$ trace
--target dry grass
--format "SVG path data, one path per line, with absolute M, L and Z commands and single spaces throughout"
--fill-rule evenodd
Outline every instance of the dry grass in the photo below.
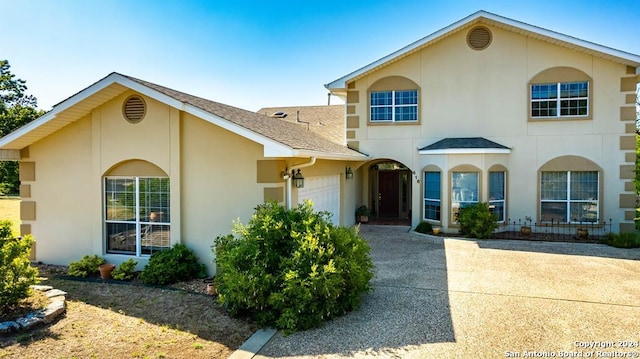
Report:
M 0 197 L 0 220 L 10 220 L 13 224 L 12 229 L 15 236 L 19 235 L 20 229 L 20 198 L 16 198 Z
M 258 328 L 255 324 L 229 317 L 211 297 L 198 293 L 172 289 L 110 283 L 103 283 L 99 280 L 78 281 L 53 276 L 44 283 L 67 292 L 67 314 L 55 322 L 29 333 L 0 338 L 0 358 L 226 358 Z
M 87 281 L 75 281 L 53 274 L 41 273 L 46 277 L 42 284 L 50 285 L 67 292 L 67 313 L 54 322 L 30 332 L 0 338 L 0 358 L 192 358 L 226 358 L 259 328 L 255 324 L 229 317 L 212 298 L 195 291 L 109 283 L 103 283 L 99 280 Z M 0 199 L 0 219 L 12 219 L 17 235 L 19 228 L 19 199 Z M 22 310 L 30 306 L 39 307 L 38 301 L 27 300 L 23 303 Z

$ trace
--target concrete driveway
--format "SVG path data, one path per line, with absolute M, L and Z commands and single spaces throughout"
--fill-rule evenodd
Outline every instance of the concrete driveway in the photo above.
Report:
M 372 282 L 374 290 L 363 297 L 361 309 L 327 323 L 320 328 L 283 337 L 279 332 L 261 349 L 256 358 L 339 358 L 345 357 L 416 358 L 590 357 L 595 358 L 618 357 L 640 357 L 640 249 L 626 250 L 595 244 L 579 244 L 498 240 L 476 240 L 441 238 L 408 233 L 408 227 L 390 226 L 361 226 L 361 234 L 371 243 L 376 275 Z

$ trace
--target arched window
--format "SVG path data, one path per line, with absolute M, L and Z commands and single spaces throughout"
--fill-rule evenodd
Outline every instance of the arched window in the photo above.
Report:
M 540 221 L 545 222 L 574 223 L 589 222 L 598 222 L 602 216 L 600 195 L 602 186 L 601 176 L 602 170 L 598 165 L 587 159 L 576 156 L 562 156 L 545 163 L 540 169 L 539 174 Z
M 591 119 L 591 110 L 593 86 L 593 81 L 588 75 L 581 71 L 574 68 L 566 67 L 554 67 L 541 72 L 532 78 L 529 84 L 529 120 L 548 119 Z
M 491 211 L 496 217 L 498 222 L 504 222 L 506 218 L 507 208 L 507 172 L 505 167 L 500 165 L 496 165 L 489 168 L 488 185 L 488 193 L 489 195 L 488 202 Z
M 442 182 L 441 170 L 436 166 L 430 165 L 425 168 L 423 172 L 424 179 L 423 184 L 424 184 L 423 193 L 424 196 L 423 219 L 433 221 L 441 221 L 441 204 Z
M 171 218 L 170 205 L 170 185 L 169 178 L 163 170 L 148 162 L 140 160 L 132 160 L 120 164 L 107 171 L 104 177 L 104 220 L 106 253 L 111 253 L 144 256 L 170 247 L 170 222 Z
M 370 86 L 368 90 L 369 96 L 369 123 L 416 123 L 419 119 L 419 87 L 415 82 L 404 77 L 398 76 L 391 76 L 380 79 Z
M 453 168 L 450 172 L 451 196 L 451 200 L 450 204 L 451 208 L 451 223 L 457 223 L 457 217 L 459 210 L 477 203 L 480 201 L 481 176 L 481 172 L 477 167 L 469 165 L 464 165 Z

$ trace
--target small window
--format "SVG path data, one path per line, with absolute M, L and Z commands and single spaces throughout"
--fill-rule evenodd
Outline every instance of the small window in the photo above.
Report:
M 535 118 L 548 117 L 585 117 L 589 115 L 589 82 L 584 81 L 582 82 L 550 83 L 542 84 L 535 84 L 531 85 L 531 117 Z
M 498 222 L 504 222 L 506 215 L 506 191 L 505 172 L 489 172 L 489 203 L 490 209 L 496 218 Z
M 418 90 L 403 90 L 401 91 L 376 91 L 370 92 L 370 115 L 371 122 L 414 122 L 418 121 Z
M 452 178 L 451 201 L 452 217 L 456 223 L 457 221 L 457 216 L 460 209 L 476 204 L 479 200 L 478 192 L 479 182 L 479 176 L 477 172 L 452 172 Z
M 541 220 L 544 222 L 574 223 L 589 222 L 597 222 L 599 219 L 599 175 L 597 171 L 548 171 L 541 173 L 540 193 L 541 197 Z
M 424 219 L 439 221 L 441 220 L 441 172 L 424 172 Z

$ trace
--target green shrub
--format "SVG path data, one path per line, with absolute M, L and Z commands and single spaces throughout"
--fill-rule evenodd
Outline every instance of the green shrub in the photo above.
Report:
M 11 229 L 12 224 L 11 221 L 2 220 L 0 225 L 0 312 L 4 311 L 17 304 L 21 300 L 28 297 L 30 293 L 29 286 L 37 283 L 38 270 L 30 265 L 29 256 L 33 242 L 33 238 L 29 235 L 19 238 L 14 238 Z
M 134 275 L 134 271 L 138 261 L 132 260 L 134 259 L 130 259 L 124 262 L 123 262 L 114 269 L 111 274 L 114 279 L 124 281 L 129 281 L 133 279 Z
M 638 233 L 610 233 L 612 232 L 606 234 L 602 240 L 602 242 L 610 246 L 621 248 L 640 248 L 640 237 Z
M 165 250 L 153 253 L 144 269 L 139 276 L 143 283 L 150 284 L 164 285 L 198 278 L 203 272 L 203 264 L 198 263 L 198 259 L 192 250 L 191 250 L 183 244 L 175 244 L 172 248 Z
M 417 232 L 425 234 L 431 234 L 433 233 L 433 229 L 431 224 L 428 222 L 422 221 L 416 226 L 415 231 Z
M 219 295 L 218 300 L 231 315 L 247 315 L 253 318 L 261 325 L 269 325 L 284 329 L 285 333 L 316 327 L 323 321 L 355 309 L 359 306 L 361 294 L 370 289 L 370 281 L 373 275 L 373 264 L 369 255 L 370 248 L 367 242 L 358 236 L 356 228 L 334 227 L 330 221 L 328 212 L 314 212 L 310 202 L 306 202 L 294 209 L 288 210 L 273 202 L 257 206 L 254 216 L 246 226 L 235 222 L 234 235 L 221 236 L 215 239 L 215 249 L 219 271 L 215 279 Z
M 83 277 L 99 275 L 99 270 L 98 268 L 100 265 L 105 263 L 105 260 L 97 255 L 90 256 L 86 255 L 80 260 L 75 262 L 71 262 L 68 269 L 67 274 L 72 276 Z
M 461 231 L 464 235 L 480 239 L 486 239 L 493 235 L 494 231 L 498 228 L 497 219 L 490 211 L 489 206 L 486 202 L 482 202 L 460 209 L 458 215 L 458 219 Z

